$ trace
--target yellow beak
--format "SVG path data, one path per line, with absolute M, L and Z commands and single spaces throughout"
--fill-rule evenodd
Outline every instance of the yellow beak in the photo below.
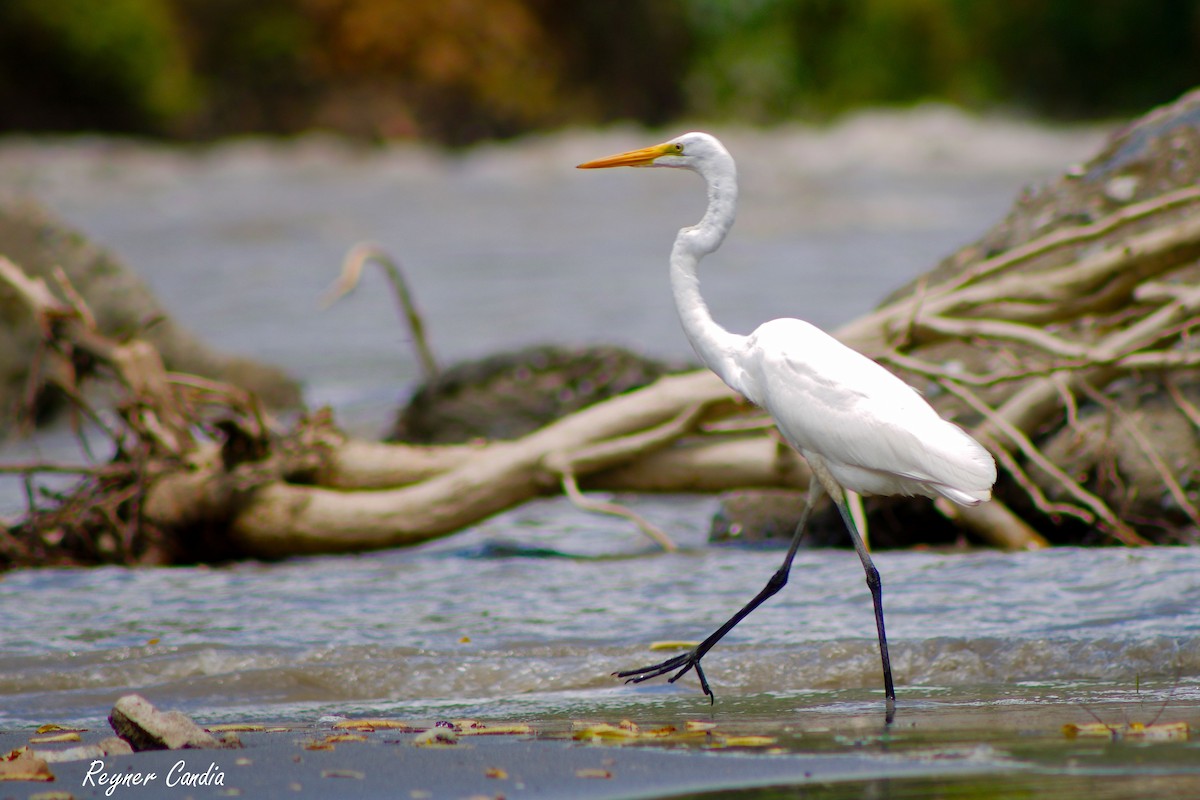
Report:
M 579 164 L 576 168 L 587 169 L 617 167 L 621 166 L 640 167 L 651 166 L 655 159 L 673 152 L 670 144 L 665 143 L 614 155 Z

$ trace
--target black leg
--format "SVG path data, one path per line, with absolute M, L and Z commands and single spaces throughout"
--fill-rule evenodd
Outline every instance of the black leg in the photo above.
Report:
M 809 494 L 783 563 L 771 577 L 764 588 L 748 603 L 712 634 L 701 642 L 696 648 L 684 654 L 650 666 L 614 673 L 616 677 L 627 678 L 626 683 L 639 683 L 672 672 L 676 672 L 668 679 L 672 684 L 690 670 L 695 670 L 703 692 L 714 703 L 715 698 L 700 666 L 700 661 L 708 651 L 749 614 L 786 585 L 792 563 L 796 554 L 811 511 L 823 491 L 820 482 L 814 478 L 810 482 Z M 881 615 L 878 623 L 882 625 Z M 890 670 L 887 677 L 890 682 Z
M 835 497 L 834 501 L 849 532 L 866 574 L 866 582 L 872 596 L 883 672 L 885 693 L 885 721 L 890 724 L 893 720 L 895 708 L 895 693 L 886 636 L 882 603 L 881 579 L 862 538 L 854 523 L 846 503 L 845 494 L 841 493 L 841 497 Z

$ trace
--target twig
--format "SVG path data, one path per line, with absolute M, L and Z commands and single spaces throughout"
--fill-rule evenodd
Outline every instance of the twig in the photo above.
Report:
M 27 508 L 27 518 L 31 518 L 35 515 L 37 507 L 34 488 L 33 477 L 32 473 L 25 473 L 22 480 Z
M 708 434 L 722 434 L 745 433 L 760 431 L 768 431 L 776 428 L 774 421 L 766 414 L 755 413 L 750 415 L 724 419 L 702 424 L 698 429 L 702 432 Z
M 633 457 L 667 445 L 693 429 L 705 410 L 705 403 L 694 403 L 666 422 L 644 431 L 604 441 L 566 453 L 560 452 L 552 454 L 542 461 L 544 466 L 557 475 L 568 471 L 578 474 L 591 472 L 627 461 Z
M 1124 429 L 1157 473 L 1176 502 L 1195 526 L 1200 527 L 1200 513 L 1187 497 L 1183 489 L 1157 451 L 1145 436 L 1129 414 L 1125 412 L 1113 401 L 1085 381 L 1079 386 L 1088 397 L 1105 408 Z
M 893 349 L 879 355 L 877 360 L 885 360 L 909 371 L 935 378 L 946 378 L 962 384 L 985 387 L 1013 381 L 1103 365 L 1111 365 L 1125 370 L 1144 369 L 1176 369 L 1200 366 L 1200 350 L 1146 350 L 1121 354 L 1111 349 L 1062 340 L 1028 326 L 1016 323 L 1003 323 L 993 320 L 953 320 L 939 318 L 928 328 L 943 334 L 970 337 L 1008 339 L 1032 345 L 1062 357 L 1039 367 L 983 374 L 950 370 Z M 1175 330 L 1161 332 L 1164 338 L 1182 333 L 1200 324 L 1200 319 L 1189 319 L 1184 325 L 1172 326 Z
M 924 299 L 926 316 L 1001 317 L 1009 321 L 1034 324 L 1056 322 L 1092 311 L 1110 308 L 1125 303 L 1139 282 L 1175 268 L 1200 252 L 1200 219 L 1184 219 L 1174 224 L 1133 235 L 1120 247 L 1110 247 L 1065 265 L 1035 273 L 1017 272 L 996 277 L 986 284 L 972 285 Z M 880 332 L 893 341 L 900 335 L 907 318 L 908 305 L 899 302 L 842 329 L 843 336 L 878 350 Z
M 53 311 L 63 312 L 64 307 L 40 278 L 31 278 L 13 262 L 0 254 L 0 278 L 14 289 L 40 324 L 44 330 L 46 326 L 45 313 Z
M 543 465 L 559 477 L 564 492 L 579 508 L 620 516 L 631 520 L 645 533 L 668 552 L 678 549 L 665 533 L 634 512 L 616 505 L 587 499 L 579 489 L 576 476 L 579 472 L 590 472 L 624 462 L 635 456 L 667 445 L 693 429 L 705 410 L 705 404 L 697 403 L 683 409 L 678 415 L 664 423 L 648 430 L 606 441 L 567 453 L 556 452 L 543 459 Z
M 1051 376 L 1052 381 L 1058 390 L 1060 399 L 1065 410 L 1067 425 L 1070 429 L 1078 431 L 1079 427 L 1078 412 L 1078 405 L 1074 396 L 1066 382 L 1062 373 Z
M 174 372 L 169 372 L 166 376 L 167 380 L 172 384 L 194 390 L 198 393 L 210 394 L 242 404 L 248 402 L 250 395 L 244 389 L 212 379 L 190 374 Z
M 1178 336 L 1198 321 L 1189 318 L 1200 305 L 1200 286 L 1189 286 L 1182 289 L 1173 299 L 1125 330 L 1113 334 L 1102 342 L 1104 361 L 1115 361 L 1127 354 Z
M 0 464 L 0 474 L 25 474 L 44 473 L 67 474 L 95 474 L 105 471 L 109 466 L 81 465 L 67 464 L 52 462 L 22 462 L 16 463 Z
M 1118 358 L 1113 363 L 1121 368 L 1146 370 L 1157 369 L 1167 370 L 1178 369 L 1200 366 L 1200 352 L 1194 351 L 1145 351 L 1134 353 Z
M 906 322 L 900 330 L 904 331 L 900 346 L 913 341 L 917 321 L 921 314 L 928 287 L 928 280 L 929 276 L 925 274 L 920 276 L 917 280 L 912 293 L 911 311 L 907 316 Z
M 70 307 L 75 312 L 86 327 L 93 330 L 98 327 L 95 319 L 83 298 L 73 286 L 61 266 L 55 266 L 52 273 L 55 281 Z
M 561 484 L 565 494 L 577 508 L 587 511 L 611 515 L 623 518 L 632 522 L 645 534 L 654 541 L 666 552 L 676 552 L 678 547 L 665 532 L 632 509 L 616 504 L 602 501 L 587 497 L 580 490 L 574 473 L 568 470 L 561 474 Z
M 1112 535 L 1129 546 L 1151 544 L 1121 521 L 1102 499 L 1084 489 L 1044 456 L 1024 434 L 995 410 L 991 408 L 967 388 L 948 381 L 942 384 L 947 390 L 967 403 L 1008 438 L 1027 458 L 1060 483 L 1064 490 L 1092 512 L 1109 527 Z
M 1050 362 L 1043 366 L 992 372 L 983 374 L 948 368 L 893 349 L 879 355 L 876 360 L 888 362 L 903 370 L 937 380 L 949 380 L 957 383 L 986 388 L 1010 382 L 1052 375 L 1059 372 L 1072 370 L 1090 366 L 1091 362 L 1082 359 Z
M 383 269 L 392 287 L 412 337 L 424 378 L 432 381 L 440 372 L 427 340 L 423 320 L 410 291 L 408 282 L 398 262 L 378 244 L 368 242 L 355 245 L 344 258 L 340 275 L 322 296 L 321 304 L 325 308 L 354 289 L 358 284 L 363 267 L 368 262 L 374 261 Z
M 1007 449 L 992 437 L 985 437 L 985 442 L 1001 466 L 1008 472 L 1020 488 L 1025 491 L 1039 511 L 1051 518 L 1061 515 L 1071 516 L 1081 520 L 1086 524 L 1093 524 L 1096 518 L 1094 514 L 1078 506 L 1065 503 L 1057 503 L 1050 501 Z
M 942 334 L 965 339 L 972 338 L 996 339 L 1020 342 L 1064 358 L 1079 359 L 1087 358 L 1091 348 L 1086 345 L 1066 340 L 1029 325 L 994 319 L 953 319 L 942 316 L 932 316 L 918 318 L 915 323 L 917 327 L 935 331 Z
M 198 401 L 213 405 L 224 413 L 235 412 L 242 421 L 253 420 L 253 428 L 252 433 L 257 436 L 265 436 L 270 429 L 257 396 L 237 386 L 219 381 L 183 373 L 171 372 L 166 375 L 167 381 L 174 386 L 185 389 L 198 396 Z M 199 417 L 200 411 L 190 406 L 193 412 L 191 416 Z M 206 400 L 205 395 L 213 398 Z
M 1161 303 L 1184 298 L 1190 293 L 1192 286 L 1185 284 L 1173 283 L 1165 281 L 1145 281 L 1135 288 L 1133 295 L 1138 302 L 1147 303 Z
M 1085 225 L 1059 229 L 992 258 L 982 261 L 961 273 L 952 280 L 934 288 L 940 294 L 954 290 L 1059 249 L 1092 241 L 1110 233 L 1127 224 L 1179 207 L 1200 201 L 1200 187 L 1189 186 L 1142 202 L 1123 207 L 1109 216 Z
M 997 419 L 1019 431 L 1032 430 L 1057 409 L 1061 386 L 1058 381 L 1065 380 L 1068 388 L 1084 378 L 1101 386 L 1121 372 L 1113 364 L 1117 355 L 1134 352 L 1162 341 L 1166 331 L 1172 329 L 1181 320 L 1189 316 L 1200 301 L 1200 287 L 1192 287 L 1179 298 L 1162 306 L 1147 316 L 1126 328 L 1113 333 L 1094 346 L 1093 352 L 1098 362 L 1097 366 L 1071 371 L 1062 376 L 1055 374 L 1028 382 L 1009 397 L 995 413 Z
M 1200 430 L 1200 410 L 1185 397 L 1176 382 L 1174 376 L 1167 374 L 1164 377 L 1164 382 L 1169 394 L 1177 406 L 1197 430 Z

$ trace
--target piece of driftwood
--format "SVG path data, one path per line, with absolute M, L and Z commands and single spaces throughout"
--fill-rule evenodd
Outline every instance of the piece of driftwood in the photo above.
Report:
M 558 488 L 568 476 L 584 471 L 574 458 L 603 442 L 639 434 L 673 423 L 685 411 L 697 405 L 718 408 L 733 401 L 726 387 L 705 372 L 661 379 L 655 386 L 582 410 L 521 439 L 490 444 L 452 468 L 402 488 L 352 492 L 279 483 L 260 490 L 255 502 L 238 515 L 231 529 L 231 537 L 248 551 L 263 555 L 365 549 L 407 544 L 450 532 L 523 501 Z M 635 451 L 588 458 L 585 469 L 591 471 L 637 456 Z M 642 451 L 667 445 L 660 439 L 643 443 Z

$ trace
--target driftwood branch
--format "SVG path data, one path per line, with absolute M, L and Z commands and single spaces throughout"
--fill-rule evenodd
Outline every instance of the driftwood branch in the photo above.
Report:
M 953 384 L 946 384 L 947 388 L 984 416 L 986 423 L 1014 444 L 1029 460 L 1051 476 L 1082 505 L 1089 509 L 1095 517 L 1108 525 L 1115 536 L 1126 544 L 1150 544 L 1131 529 L 1099 498 L 1081 487 L 1041 453 L 1021 430 L 1007 421 L 1002 414 L 991 409 L 965 387 L 957 387 Z M 993 440 L 995 434 L 990 431 L 986 434 L 978 434 L 995 451 L 1000 449 Z
M 440 371 L 427 338 L 423 317 L 418 310 L 406 276 L 398 261 L 382 247 L 373 243 L 362 243 L 352 248 L 345 256 L 339 276 L 326 291 L 321 300 L 322 306 L 327 307 L 356 288 L 365 265 L 371 261 L 380 265 L 392 288 L 405 323 L 409 331 L 425 378 L 430 379 L 437 375 Z
M 564 493 L 578 509 L 594 513 L 605 514 L 628 520 L 666 552 L 675 552 L 679 548 L 670 537 L 660 528 L 641 515 L 629 508 L 615 503 L 604 501 L 585 495 L 580 489 L 574 473 L 563 473 L 561 484 Z
M 1109 398 L 1085 382 L 1080 387 L 1086 396 L 1106 409 L 1126 431 L 1146 459 L 1157 473 L 1178 507 L 1184 511 L 1193 524 L 1200 528 L 1200 513 L 1190 500 L 1167 464 L 1134 419 Z
M 666 446 L 679 438 L 693 428 L 704 410 L 703 404 L 693 404 L 669 421 L 652 429 L 595 444 L 570 453 L 559 452 L 551 454 L 545 461 L 545 466 L 560 475 L 564 492 L 576 506 L 582 509 L 624 517 L 635 523 L 645 534 L 667 551 L 675 551 L 677 547 L 667 534 L 644 518 L 627 508 L 586 497 L 579 489 L 577 475 L 581 472 L 594 472 L 604 467 L 628 461 L 637 456 Z

